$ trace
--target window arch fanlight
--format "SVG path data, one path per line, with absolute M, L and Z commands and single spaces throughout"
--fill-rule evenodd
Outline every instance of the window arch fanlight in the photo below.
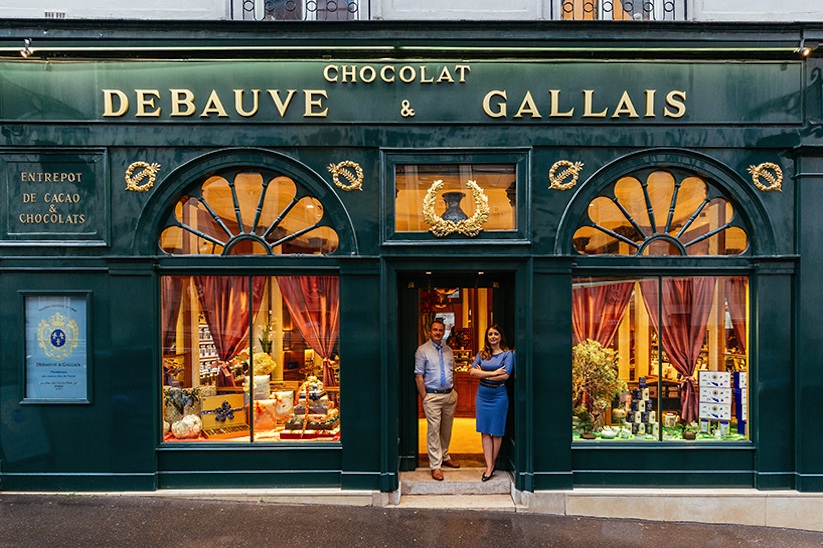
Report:
M 750 250 L 749 232 L 742 217 L 731 202 L 709 178 L 690 169 L 678 167 L 655 167 L 640 169 L 620 177 L 608 185 L 597 197 L 590 201 L 575 230 L 572 244 L 577 253 L 587 255 L 672 256 L 716 256 L 748 254 Z
M 231 166 L 219 169 L 200 176 L 178 200 L 165 218 L 159 239 L 159 246 L 164 253 L 174 255 L 239 255 L 330 254 L 338 250 L 339 240 L 330 216 L 319 199 L 292 177 L 273 169 L 262 167 Z

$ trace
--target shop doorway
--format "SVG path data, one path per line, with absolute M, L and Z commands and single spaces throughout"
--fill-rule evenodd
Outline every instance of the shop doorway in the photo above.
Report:
M 428 339 L 431 323 L 438 318 L 446 324 L 445 342 L 453 349 L 455 357 L 455 389 L 459 394 L 450 452 L 463 466 L 480 468 L 484 465 L 480 436 L 475 429 L 475 400 L 478 381 L 468 373 L 473 360 L 483 345 L 486 327 L 497 323 L 507 332 L 514 321 L 514 290 L 513 276 L 505 273 L 465 272 L 433 273 L 423 272 L 401 277 L 400 343 L 401 385 L 400 437 L 401 471 L 428 466 L 426 443 L 426 421 L 416 389 L 413 374 L 415 349 Z M 512 428 L 507 428 L 507 437 L 501 450 L 499 461 L 501 470 L 507 468 Z M 514 399 L 510 387 L 510 403 Z M 512 412 L 508 419 L 512 423 Z

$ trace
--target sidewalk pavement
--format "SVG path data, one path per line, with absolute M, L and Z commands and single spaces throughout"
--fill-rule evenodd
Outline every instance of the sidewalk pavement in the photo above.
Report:
M 765 546 L 772 548 L 823 547 L 823 533 L 775 528 L 644 521 L 633 519 L 611 519 L 545 515 L 520 512 L 470 509 L 410 508 L 399 506 L 364 506 L 312 504 L 280 504 L 268 502 L 262 494 L 255 500 L 255 491 L 246 491 L 244 500 L 223 499 L 218 492 L 214 497 L 138 496 L 131 494 L 104 495 L 76 494 L 41 495 L 0 493 L 0 548 L 51 547 L 154 547 L 193 548 L 278 547 L 298 548 L 365 547 L 533 547 L 591 548 L 664 546 L 668 548 L 690 547 Z

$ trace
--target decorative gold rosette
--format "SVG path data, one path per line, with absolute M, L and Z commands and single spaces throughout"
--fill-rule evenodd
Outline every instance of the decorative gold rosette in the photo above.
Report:
M 149 164 L 145 162 L 139 161 L 131 164 L 126 171 L 125 176 L 125 180 L 127 184 L 126 190 L 141 192 L 145 192 L 152 188 L 155 181 L 156 174 L 159 170 L 161 166 L 156 163 Z M 140 182 L 148 176 L 148 182 L 141 185 Z M 133 174 L 137 168 L 142 168 L 137 174 Z
M 430 232 L 438 237 L 443 237 L 453 233 L 458 233 L 470 237 L 475 237 L 483 230 L 482 226 L 488 220 L 489 210 L 488 198 L 483 190 L 475 181 L 470 180 L 466 183 L 472 193 L 475 205 L 475 212 L 471 217 L 457 222 L 445 220 L 434 212 L 437 193 L 443 186 L 443 180 L 436 180 L 429 189 L 423 201 L 423 217 L 425 222 L 431 226 Z
M 560 160 L 553 164 L 549 171 L 550 189 L 563 190 L 568 190 L 574 187 L 578 181 L 578 176 L 584 165 L 582 162 L 573 162 L 566 160 Z M 567 168 L 557 174 L 557 170 L 564 167 Z M 571 176 L 571 180 L 565 183 L 563 181 Z
M 753 183 L 758 189 L 765 192 L 770 191 L 782 191 L 782 183 L 783 177 L 782 170 L 777 164 L 765 162 L 755 166 L 750 166 L 748 171 L 752 176 Z M 766 180 L 769 184 L 764 184 L 760 179 Z
M 335 185 L 345 191 L 358 190 L 362 190 L 362 183 L 364 178 L 364 174 L 363 170 L 359 164 L 355 162 L 346 160 L 337 164 L 330 164 L 327 168 L 332 175 L 332 179 Z M 340 182 L 339 177 L 341 175 L 350 183 L 347 185 Z M 347 169 L 348 168 L 354 168 L 354 173 Z

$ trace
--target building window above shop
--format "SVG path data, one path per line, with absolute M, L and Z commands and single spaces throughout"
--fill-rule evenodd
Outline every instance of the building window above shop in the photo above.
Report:
M 687 0 L 645 0 L 641 1 L 629 0 L 603 0 L 599 1 L 585 0 L 562 0 L 561 13 L 562 20 L 605 20 L 624 21 L 628 20 L 643 21 L 660 21 L 664 20 L 673 21 L 682 21 L 687 20 Z
M 430 194 L 435 194 L 434 214 L 444 220 L 456 222 L 468 219 L 475 215 L 477 204 L 477 191 L 468 184 L 472 180 L 488 199 L 488 217 L 482 226 L 482 231 L 513 231 L 517 229 L 517 172 L 515 164 L 455 164 L 395 164 L 395 232 L 427 232 L 432 227 L 424 220 L 424 203 Z
M 591 201 L 574 235 L 573 246 L 578 253 L 588 255 L 677 256 L 738 255 L 748 252 L 749 247 L 748 235 L 742 219 L 729 199 L 715 186 L 696 173 L 681 168 L 658 168 L 641 170 L 616 180 L 599 196 Z
M 292 178 L 271 170 L 259 168 L 231 168 L 207 175 L 180 198 L 168 216 L 159 243 L 163 252 L 174 255 L 238 255 L 331 254 L 338 248 L 338 236 L 321 202 Z

